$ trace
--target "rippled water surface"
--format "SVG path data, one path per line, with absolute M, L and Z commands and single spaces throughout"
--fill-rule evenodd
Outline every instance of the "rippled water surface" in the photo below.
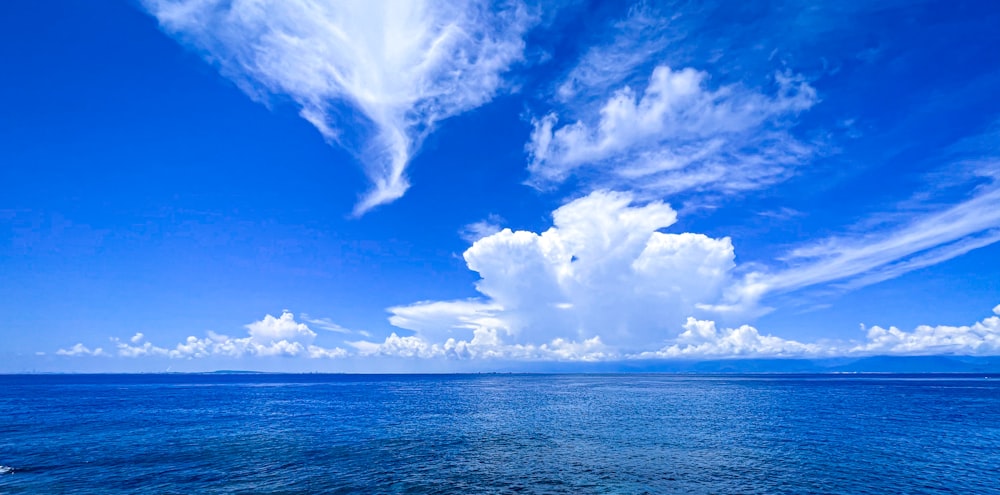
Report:
M 516 493 L 1000 493 L 1000 376 L 709 375 L 448 375 L 426 376 L 289 375 L 130 375 L 0 376 L 0 493 L 192 494 L 197 493 Z

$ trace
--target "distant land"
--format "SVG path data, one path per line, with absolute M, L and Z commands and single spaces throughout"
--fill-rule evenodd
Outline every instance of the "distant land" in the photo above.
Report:
M 702 361 L 684 361 L 680 360 L 588 363 L 518 363 L 516 367 L 501 371 L 540 372 L 568 372 L 599 373 L 612 372 L 713 373 L 931 373 L 1000 373 L 1000 356 L 977 357 L 969 356 L 875 356 L 860 358 L 786 359 L 777 358 L 761 359 L 726 359 Z
M 876 356 L 860 358 L 848 358 L 844 357 L 816 359 L 779 358 L 757 359 L 725 359 L 701 361 L 687 360 L 673 360 L 655 361 L 651 360 L 586 363 L 572 362 L 498 362 L 492 368 L 475 371 L 456 369 L 451 371 L 437 370 L 430 374 L 539 373 L 651 373 L 714 374 L 793 373 L 797 374 L 858 373 L 973 373 L 1000 374 L 1000 356 Z M 221 375 L 287 374 L 282 372 L 225 369 L 221 370 L 194 372 L 145 372 L 124 374 Z M 289 374 L 374 374 L 369 372 L 329 372 L 316 370 Z M 26 372 L 4 373 L 9 375 L 26 374 L 77 374 L 54 372 Z M 389 374 L 426 374 L 427 372 Z M 96 374 L 122 374 L 113 372 Z M 95 374 L 86 372 L 80 374 Z

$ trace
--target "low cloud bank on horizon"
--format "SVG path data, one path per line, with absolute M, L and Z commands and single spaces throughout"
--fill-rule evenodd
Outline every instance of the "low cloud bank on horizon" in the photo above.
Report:
M 324 348 L 313 344 L 316 334 L 306 324 L 297 322 L 291 312 L 284 312 L 278 318 L 268 314 L 261 320 L 247 325 L 248 337 L 232 337 L 211 332 L 204 338 L 192 336 L 172 347 L 161 347 L 148 342 L 143 334 L 138 333 L 126 341 L 113 339 L 110 348 L 88 347 L 81 343 L 54 353 L 61 356 L 119 357 L 123 358 L 162 357 L 173 359 L 272 357 L 323 359 L 367 357 L 464 360 L 506 360 L 584 362 L 666 359 L 787 358 L 813 358 L 861 356 L 921 356 L 934 355 L 983 356 L 1000 355 L 1000 304 L 993 308 L 994 315 L 969 325 L 957 326 L 940 325 L 936 326 L 922 325 L 910 331 L 876 326 L 865 329 L 865 339 L 860 341 L 830 341 L 803 343 L 763 333 L 750 325 L 733 328 L 719 328 L 714 321 L 689 317 L 681 327 L 681 333 L 658 349 L 639 352 L 623 352 L 604 343 L 599 335 L 583 341 L 570 341 L 559 338 L 540 344 L 514 344 L 501 342 L 494 329 L 479 327 L 469 330 L 474 335 L 469 341 L 451 337 L 444 341 L 430 341 L 419 334 L 403 337 L 393 333 L 382 342 L 350 341 L 353 352 L 340 347 Z

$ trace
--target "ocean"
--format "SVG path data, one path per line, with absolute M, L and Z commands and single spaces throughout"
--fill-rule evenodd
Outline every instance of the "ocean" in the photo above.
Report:
M 845 494 L 1000 493 L 1000 375 L 700 375 L 666 374 L 563 375 L 506 375 L 142 374 L 138 375 L 0 375 L 0 494 L 406 493 L 689 494 Z

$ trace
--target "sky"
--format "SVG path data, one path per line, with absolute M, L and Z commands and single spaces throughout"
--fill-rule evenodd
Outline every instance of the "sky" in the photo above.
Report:
M 0 297 L 0 372 L 48 371 L 101 372 L 244 370 L 354 372 L 515 370 L 547 363 L 630 365 L 668 360 L 1000 355 L 1000 58 L 1000 7 L 990 2 L 628 2 L 216 0 L 54 1 L 0 1 Z

